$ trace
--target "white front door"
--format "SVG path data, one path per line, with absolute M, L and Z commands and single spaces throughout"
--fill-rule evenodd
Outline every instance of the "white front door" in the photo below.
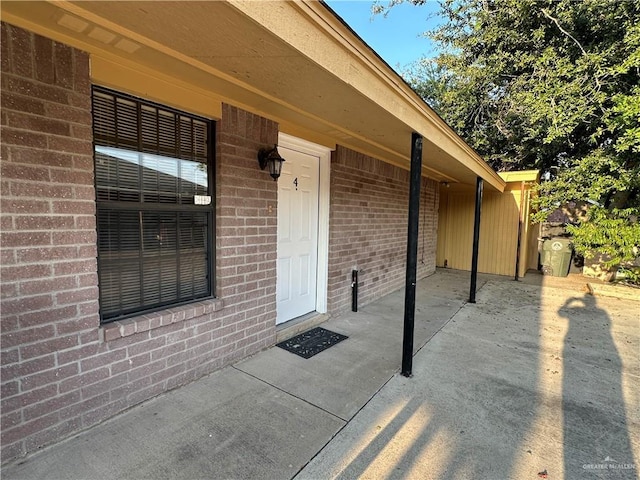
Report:
M 278 183 L 278 209 L 277 230 L 278 234 L 277 255 L 277 324 L 287 321 L 316 310 L 317 282 L 319 182 L 319 157 L 280 146 L 278 151 L 285 160 Z

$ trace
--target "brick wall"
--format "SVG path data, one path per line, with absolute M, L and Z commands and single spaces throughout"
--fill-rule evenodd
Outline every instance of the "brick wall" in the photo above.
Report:
M 406 243 L 408 218 L 409 172 L 345 148 L 338 146 L 332 157 L 331 170 L 331 185 L 328 308 L 330 313 L 338 314 L 351 309 L 351 270 L 356 267 L 359 271 L 359 305 L 364 305 L 379 297 L 404 286 L 406 270 Z M 435 271 L 438 199 L 438 182 L 423 178 L 421 189 L 420 224 L 418 250 L 418 279 Z
M 66 388 L 74 378 L 82 379 L 86 374 L 79 359 L 87 353 L 96 353 L 98 342 L 98 296 L 96 266 L 96 242 L 90 102 L 89 60 L 86 54 L 2 23 L 2 96 L 1 239 L 1 336 L 2 357 L 1 402 L 2 460 L 12 457 L 83 427 L 83 417 L 69 413 L 85 400 L 81 389 Z
M 275 342 L 275 268 L 276 246 L 276 183 L 257 167 L 256 149 L 277 142 L 277 124 L 225 105 L 222 120 L 217 123 L 216 195 L 217 237 L 216 273 L 218 298 L 99 326 L 95 217 L 90 102 L 89 58 L 86 54 L 2 22 L 1 203 L 0 207 L 1 363 L 1 426 L 2 463 L 93 425 L 137 403 L 188 382 L 261 349 Z
M 229 320 L 235 324 L 238 337 L 233 347 L 237 359 L 246 356 L 275 343 L 276 295 L 277 217 L 277 185 L 266 171 L 260 170 L 257 158 L 258 149 L 278 143 L 278 125 L 274 122 L 223 103 L 221 120 L 217 125 L 217 153 L 216 176 L 218 188 L 216 220 L 217 242 L 216 254 L 217 286 L 217 296 L 223 299 L 233 313 Z

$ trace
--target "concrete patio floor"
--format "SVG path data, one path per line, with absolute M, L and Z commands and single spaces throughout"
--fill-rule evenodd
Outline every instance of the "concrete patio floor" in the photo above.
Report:
M 3 479 L 196 479 L 351 479 L 360 478 L 383 479 L 535 479 L 546 470 L 548 479 L 637 478 L 640 459 L 640 301 L 588 295 L 583 277 L 553 278 L 530 274 L 519 283 L 505 277 L 479 276 L 477 304 L 467 304 L 469 273 L 441 270 L 418 283 L 413 378 L 404 378 L 397 373 L 400 366 L 404 293 L 400 290 L 354 312 L 326 321 L 322 327 L 350 336 L 346 340 L 307 360 L 275 347 L 179 389 L 157 397 L 87 431 L 2 468 Z

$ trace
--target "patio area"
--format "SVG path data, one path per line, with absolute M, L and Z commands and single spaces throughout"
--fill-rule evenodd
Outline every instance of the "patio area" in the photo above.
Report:
M 639 301 L 589 295 L 584 277 L 550 278 L 531 273 L 518 283 L 507 277 L 479 276 L 477 304 L 467 304 L 469 272 L 440 270 L 418 283 L 413 378 L 400 377 L 404 293 L 400 290 L 354 312 L 330 319 L 322 327 L 350 337 L 307 360 L 276 347 L 147 402 L 78 435 L 3 468 L 2 475 L 5 479 L 50 478 L 113 478 L 124 479 L 161 478 L 298 479 L 359 478 L 482 479 L 567 478 L 637 478 L 640 441 Z

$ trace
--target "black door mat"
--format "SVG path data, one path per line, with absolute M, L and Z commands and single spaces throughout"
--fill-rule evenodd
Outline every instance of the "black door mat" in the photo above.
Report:
M 324 329 L 320 327 L 315 328 L 284 341 L 277 344 L 277 346 L 306 359 L 310 358 L 315 355 L 348 338 L 347 336 Z

